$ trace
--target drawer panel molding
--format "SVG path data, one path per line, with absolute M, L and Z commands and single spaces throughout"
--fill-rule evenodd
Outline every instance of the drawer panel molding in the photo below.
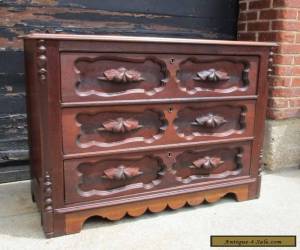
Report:
M 174 125 L 177 133 L 180 137 L 184 137 L 185 139 L 190 140 L 198 136 L 208 136 L 223 137 L 228 136 L 235 133 L 238 134 L 242 134 L 245 129 L 247 125 L 251 125 L 250 123 L 246 123 L 246 119 L 248 110 L 246 105 L 236 105 L 220 104 L 222 105 L 215 104 L 214 106 L 202 107 L 198 108 L 193 106 L 189 106 L 182 109 L 177 112 L 177 117 L 174 121 Z
M 62 56 L 63 71 L 68 72 L 69 78 L 67 79 L 62 78 L 63 99 L 67 99 L 69 95 L 74 95 L 81 99 L 88 98 L 90 96 L 94 96 L 101 100 L 102 99 L 110 99 L 114 97 L 127 98 L 125 97 L 131 94 L 143 94 L 150 97 L 165 89 L 167 80 L 168 72 L 164 61 L 161 60 L 154 56 L 148 55 L 142 55 L 138 56 L 134 55 L 126 55 L 122 56 L 118 55 L 107 55 L 92 57 L 87 56 L 89 55 L 83 55 L 76 58 L 71 57 L 75 66 L 70 68 L 66 64 L 71 60 L 67 57 Z
M 64 109 L 62 114 L 63 132 L 64 155 L 78 153 L 92 152 L 127 149 L 127 147 L 142 148 L 167 144 L 189 143 L 196 142 L 200 139 L 204 141 L 252 137 L 254 129 L 255 101 L 232 102 L 216 102 L 177 104 L 179 103 L 166 104 L 102 107 L 80 108 L 70 108 Z
M 190 57 L 180 63 L 177 73 L 178 82 L 181 90 L 191 95 L 201 92 L 207 93 L 211 92 L 216 94 L 221 93 L 229 95 L 236 91 L 245 92 L 250 87 L 255 87 L 256 83 L 255 69 L 257 66 L 257 60 L 253 59 L 253 61 L 232 57 L 230 58 L 222 57 L 211 59 L 207 56 L 200 56 L 196 57 Z
M 76 140 L 76 144 L 80 148 L 89 148 L 93 146 L 100 147 L 112 147 L 125 144 L 137 142 L 139 141 L 148 144 L 160 139 L 166 129 L 168 123 L 162 111 L 146 108 L 137 112 L 98 112 L 93 114 L 81 112 L 76 116 L 76 124 L 78 124 L 78 135 Z
M 210 179 L 210 178 L 214 179 L 223 178 L 229 176 L 235 176 L 240 174 L 243 168 L 243 157 L 244 147 L 234 147 L 236 148 L 228 147 L 220 148 L 219 148 L 208 151 L 186 151 L 176 157 L 176 164 L 172 167 L 177 170 L 175 174 L 177 180 L 184 183 L 189 183 L 196 180 L 203 178 Z
M 188 184 L 202 184 L 209 181 L 216 181 L 239 176 L 249 176 L 250 159 L 248 154 L 250 153 L 251 143 L 245 141 L 244 143 L 226 144 L 222 146 L 215 145 L 213 146 L 171 149 L 140 153 L 122 154 L 115 156 L 106 156 L 74 160 L 66 160 L 64 164 L 65 180 L 65 191 L 66 203 L 78 202 L 98 199 L 101 200 L 115 200 L 124 197 L 135 196 L 141 193 L 149 193 L 172 189 L 181 188 Z
M 79 174 L 80 178 L 78 188 L 79 195 L 83 197 L 87 197 L 95 195 L 98 196 L 108 196 L 113 194 L 122 193 L 134 189 L 150 189 L 159 184 L 163 175 L 165 174 L 166 168 L 160 158 L 149 155 L 129 158 L 123 158 L 115 157 L 115 159 L 106 159 L 92 163 L 88 161 L 80 164 L 79 165 L 76 170 Z
M 259 62 L 259 57 L 255 56 L 240 56 L 196 55 L 160 54 L 92 53 L 73 53 L 61 52 L 62 73 L 62 98 L 63 103 L 89 102 L 95 101 L 101 103 L 119 100 L 124 101 L 133 99 L 140 100 L 182 98 L 197 97 L 219 97 L 252 96 L 257 94 L 257 73 Z M 68 74 L 67 78 L 63 77 Z

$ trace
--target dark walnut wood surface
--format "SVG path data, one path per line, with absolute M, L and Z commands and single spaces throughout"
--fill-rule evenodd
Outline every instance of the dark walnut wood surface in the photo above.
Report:
M 117 100 L 144 99 L 174 98 L 207 97 L 256 95 L 256 90 L 257 74 L 259 58 L 256 56 L 243 56 L 193 55 L 163 54 L 137 54 L 115 53 L 66 53 L 61 53 L 62 73 L 62 102 L 74 102 L 105 101 Z M 68 66 L 73 64 L 76 69 Z
M 271 43 L 238 42 L 185 39 L 132 37 L 32 34 L 24 38 L 26 61 L 28 103 L 32 169 L 32 193 L 41 211 L 43 228 L 47 237 L 79 232 L 85 220 L 95 215 L 112 220 L 120 219 L 127 214 L 136 217 L 148 211 L 158 212 L 167 208 L 176 209 L 186 205 L 194 206 L 204 201 L 214 202 L 229 193 L 234 193 L 239 201 L 258 197 L 260 189 L 260 162 L 267 95 L 267 75 L 271 62 L 269 55 Z

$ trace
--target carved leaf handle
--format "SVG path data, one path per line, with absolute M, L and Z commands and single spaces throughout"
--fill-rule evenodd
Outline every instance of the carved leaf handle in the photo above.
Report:
M 126 119 L 125 119 L 121 117 L 113 120 L 109 120 L 103 123 L 102 124 L 100 128 L 97 128 L 98 131 L 107 131 L 115 133 L 123 133 L 138 129 L 142 127 L 144 127 L 143 126 L 139 124 L 139 121 L 132 118 Z
M 196 73 L 196 77 L 193 78 L 194 80 L 199 81 L 206 81 L 213 82 L 226 81 L 230 79 L 230 78 L 226 72 L 216 70 L 216 69 L 211 68 L 211 69 L 200 71 Z
M 204 116 L 197 117 L 194 122 L 190 123 L 193 125 L 200 126 L 207 128 L 214 128 L 219 127 L 226 123 L 227 122 L 222 116 L 211 114 L 213 113 L 210 113 Z
M 110 69 L 103 72 L 103 76 L 102 77 L 98 77 L 99 80 L 103 80 L 113 82 L 120 83 L 124 83 L 139 82 L 144 80 L 144 78 L 142 78 L 141 73 L 135 70 L 129 70 L 123 67 L 121 67 L 117 69 Z
M 189 168 L 210 169 L 216 168 L 224 163 L 225 162 L 220 159 L 222 158 L 214 157 L 205 156 L 204 158 L 201 158 L 197 160 L 192 163 L 193 165 Z
M 116 180 L 126 180 L 140 175 L 144 173 L 140 171 L 138 167 L 126 167 L 123 165 L 121 165 L 115 168 L 110 168 L 105 170 L 103 176 L 101 177 L 105 179 Z

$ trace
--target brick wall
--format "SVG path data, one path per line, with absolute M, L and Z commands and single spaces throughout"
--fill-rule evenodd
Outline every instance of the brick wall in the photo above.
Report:
M 276 41 L 280 46 L 274 49 L 273 73 L 270 79 L 270 87 L 268 105 L 268 118 L 277 120 L 291 118 L 300 117 L 300 0 L 239 0 L 240 9 L 238 27 L 238 40 L 268 41 Z

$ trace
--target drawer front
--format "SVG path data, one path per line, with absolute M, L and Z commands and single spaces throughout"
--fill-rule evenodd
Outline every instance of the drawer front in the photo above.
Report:
M 97 101 L 101 102 L 121 100 L 130 100 L 200 97 L 235 96 L 256 95 L 257 77 L 259 58 L 255 56 L 225 56 L 203 55 L 180 55 L 158 54 L 133 54 L 111 53 L 61 53 L 61 75 L 62 97 L 62 102 L 80 102 Z
M 65 202 L 70 203 L 97 200 L 109 201 L 120 198 L 127 198 L 141 196 L 144 194 L 154 195 L 159 193 L 163 194 L 162 190 L 179 192 L 184 189 L 187 190 L 188 186 L 200 186 L 204 184 L 223 182 L 243 176 L 249 176 L 251 143 L 242 142 L 244 143 L 227 144 L 211 146 L 186 148 L 146 152 L 142 153 L 121 154 L 101 157 L 67 160 L 64 163 L 65 189 Z
M 139 148 L 153 146 L 194 142 L 201 142 L 214 140 L 250 137 L 253 135 L 254 113 L 255 101 L 229 101 L 227 102 L 187 103 L 183 104 L 162 104 L 121 106 L 78 108 L 66 108 L 62 110 L 63 132 L 63 148 L 65 154 L 113 151 L 118 150 L 125 150 L 129 148 Z

